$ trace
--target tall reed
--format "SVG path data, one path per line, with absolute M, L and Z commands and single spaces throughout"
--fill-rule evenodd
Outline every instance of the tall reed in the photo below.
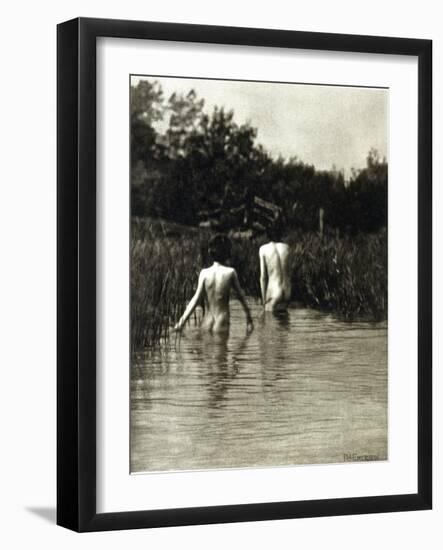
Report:
M 179 318 L 195 290 L 200 269 L 209 265 L 206 253 L 210 232 L 159 221 L 144 219 L 134 219 L 132 224 L 131 247 L 131 326 L 133 350 L 154 346 L 170 335 L 170 329 Z M 385 319 L 387 314 L 387 251 L 386 232 L 375 234 L 362 234 L 354 237 L 322 236 L 312 233 L 292 233 L 284 240 L 291 246 L 291 274 L 294 300 L 307 307 L 313 307 L 338 313 L 349 319 L 363 316 L 375 320 Z M 238 273 L 241 286 L 249 296 L 260 297 L 258 248 L 265 240 L 233 239 L 231 263 Z
M 183 311 L 194 290 L 201 264 L 201 258 L 197 240 L 192 238 L 188 235 L 180 235 L 170 236 L 166 234 L 162 234 L 148 224 L 134 223 L 131 241 L 131 326 L 132 346 L 133 350 L 151 346 L 168 336 L 171 326 L 179 317 Z

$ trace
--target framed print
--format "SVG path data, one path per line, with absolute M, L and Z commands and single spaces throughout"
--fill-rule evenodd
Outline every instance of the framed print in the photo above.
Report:
M 432 321 L 431 271 L 432 129 L 432 42 L 425 40 L 78 18 L 58 25 L 58 490 L 57 523 L 72 530 L 89 531 L 430 509 L 432 505 L 432 388 L 431 365 Z

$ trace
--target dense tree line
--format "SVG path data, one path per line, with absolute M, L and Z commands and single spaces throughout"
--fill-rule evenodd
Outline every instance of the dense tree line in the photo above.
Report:
M 366 169 L 353 172 L 349 181 L 345 181 L 343 174 L 335 170 L 320 171 L 296 158 L 286 159 L 274 159 L 256 142 L 257 130 L 248 124 L 237 124 L 232 111 L 216 108 L 209 114 L 203 111 L 204 101 L 198 98 L 192 89 L 187 95 L 174 94 L 166 100 L 158 82 L 140 81 L 131 91 L 131 170 L 132 214 L 138 216 L 154 216 L 196 226 L 204 213 L 213 211 L 222 205 L 224 209 L 247 203 L 256 195 L 279 206 L 289 227 L 305 230 L 317 229 L 319 208 L 323 209 L 326 230 L 351 233 L 376 231 L 387 225 L 387 164 L 373 149 L 368 153 Z M 238 225 L 245 223 L 239 218 Z

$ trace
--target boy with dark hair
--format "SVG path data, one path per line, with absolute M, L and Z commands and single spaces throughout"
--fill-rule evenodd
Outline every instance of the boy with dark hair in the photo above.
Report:
M 206 306 L 202 326 L 207 331 L 220 333 L 228 331 L 230 322 L 229 303 L 231 288 L 234 290 L 245 312 L 248 331 L 253 329 L 253 324 L 251 314 L 239 282 L 235 269 L 222 265 L 229 259 L 231 252 L 231 243 L 227 236 L 219 234 L 210 239 L 208 249 L 213 265 L 201 271 L 199 276 L 197 290 L 187 306 L 185 311 L 179 321 L 175 326 L 175 330 L 181 330 L 199 302 L 204 298 Z

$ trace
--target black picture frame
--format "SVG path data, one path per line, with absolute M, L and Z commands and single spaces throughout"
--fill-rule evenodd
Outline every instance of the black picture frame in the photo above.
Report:
M 57 524 L 78 531 L 91 531 L 296 518 L 430 509 L 432 505 L 432 210 L 432 44 L 430 40 L 334 34 L 117 20 L 79 18 L 57 25 L 57 59 L 57 179 L 58 185 L 57 304 Z M 128 38 L 350 52 L 409 55 L 418 57 L 418 360 L 418 490 L 416 494 L 234 505 L 111 513 L 96 513 L 96 270 L 96 37 Z

